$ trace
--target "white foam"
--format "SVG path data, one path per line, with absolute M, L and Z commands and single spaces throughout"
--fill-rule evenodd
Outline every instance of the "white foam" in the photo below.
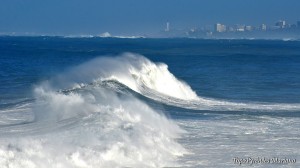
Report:
M 63 86 L 59 85 L 60 89 L 63 88 L 67 88 L 78 87 L 80 83 L 85 83 L 95 81 L 100 81 L 113 79 L 118 81 L 129 87 L 135 91 L 142 94 L 145 89 L 149 89 L 153 91 L 164 95 L 181 99 L 188 100 L 197 99 L 197 95 L 191 88 L 191 87 L 184 82 L 177 79 L 173 74 L 168 71 L 168 65 L 161 63 L 154 63 L 149 60 L 141 55 L 129 53 L 126 53 L 118 57 L 102 57 L 94 59 L 60 76 L 58 76 L 56 80 L 63 81 Z M 52 84 L 57 82 L 53 80 Z
M 177 79 L 173 74 L 168 71 L 168 67 L 167 65 L 162 63 L 158 64 L 155 64 L 146 59 L 141 62 L 141 65 L 138 67 L 131 67 L 130 72 L 139 88 L 144 87 L 145 87 L 159 93 L 169 96 L 186 100 L 196 99 L 198 98 L 196 94 L 190 87 L 190 86 L 183 82 Z
M 267 158 L 271 159 L 275 157 L 281 158 L 298 159 L 300 152 L 299 133 L 300 119 L 297 117 L 284 117 L 262 116 L 253 116 L 231 115 L 218 115 L 218 117 L 208 119 L 202 118 L 201 120 L 197 119 L 188 119 L 190 120 L 181 119 L 177 120 L 179 124 L 188 131 L 184 138 L 180 141 L 183 146 L 191 151 L 193 154 L 179 158 L 181 162 L 189 167 L 207 167 L 211 168 L 220 167 L 224 168 L 241 167 L 257 167 L 266 168 L 277 167 L 276 164 L 270 164 L 258 163 L 250 165 L 248 163 L 240 165 L 232 161 L 234 157 L 247 158 L 251 157 L 252 159 L 263 158 Z M 297 163 L 295 164 L 282 164 L 282 167 L 297 167 Z
M 178 79 L 168 70 L 168 65 L 161 63 L 155 63 L 140 55 L 131 53 L 126 53 L 117 57 L 102 57 L 94 59 L 76 68 L 69 73 L 63 75 L 60 80 L 72 81 L 73 86 L 63 86 L 66 88 L 79 87 L 74 85 L 74 83 L 82 83 L 89 81 L 101 82 L 107 80 L 115 80 L 125 85 L 135 91 L 145 96 L 163 103 L 175 106 L 192 109 L 203 110 L 233 111 L 254 110 L 262 110 L 266 111 L 281 110 L 287 110 L 294 111 L 300 110 L 300 104 L 295 104 L 279 103 L 275 104 L 267 103 L 235 102 L 202 97 L 197 95 L 188 84 Z
M 187 151 L 175 141 L 183 132 L 173 121 L 169 120 L 163 115 L 153 110 L 142 102 L 132 97 L 120 98 L 113 92 L 102 88 L 96 87 L 85 88 L 78 91 L 65 94 L 53 90 L 54 85 L 47 83 L 47 85 L 42 85 L 34 89 L 36 101 L 32 108 L 35 115 L 34 123 L 0 128 L 0 167 L 11 167 L 20 168 L 27 167 L 31 168 L 61 167 L 65 168 L 70 167 L 85 167 L 89 168 L 94 167 L 155 167 L 178 166 L 177 157 L 184 155 Z M 76 118 L 75 122 L 68 122 Z
M 122 56 L 115 59 L 114 66 L 118 62 L 123 63 L 119 65 L 124 67 L 121 72 L 114 73 L 109 77 L 104 79 L 113 79 L 118 81 L 124 84 L 137 92 L 142 94 L 147 97 L 170 105 L 184 108 L 200 110 L 234 111 L 246 111 L 250 110 L 261 111 L 276 111 L 280 110 L 287 111 L 300 111 L 300 104 L 298 103 L 291 104 L 285 103 L 278 103 L 274 104 L 261 102 L 262 103 L 246 102 L 235 102 L 223 100 L 219 100 L 211 98 L 207 98 L 199 96 L 193 91 L 189 85 L 182 81 L 178 80 L 168 69 L 168 65 L 161 63 L 154 63 L 142 56 L 130 53 L 127 53 Z
M 107 37 L 111 37 L 111 34 L 109 32 L 105 32 L 101 34 L 100 33 L 99 37 L 103 37 L 103 38 Z
M 152 109 L 144 103 L 131 96 L 119 97 L 112 91 L 92 85 L 88 88 L 89 83 L 110 79 L 114 79 L 129 87 L 135 91 L 160 102 L 184 108 L 216 110 L 241 110 L 245 109 L 266 110 L 300 110 L 299 104 L 275 104 L 239 103 L 203 98 L 199 96 L 185 83 L 179 80 L 168 70 L 167 65 L 160 63 L 154 63 L 142 56 L 128 53 L 119 57 L 97 58 L 63 73 L 51 80 L 43 83 L 35 89 L 36 102 L 30 108 L 35 115 L 34 123 L 12 126 L 0 127 L 0 167 L 92 167 L 156 167 L 181 166 L 176 161 L 178 157 L 188 153 L 176 140 L 183 132 L 174 122 L 158 112 Z M 70 92 L 64 94 L 56 90 L 71 88 Z

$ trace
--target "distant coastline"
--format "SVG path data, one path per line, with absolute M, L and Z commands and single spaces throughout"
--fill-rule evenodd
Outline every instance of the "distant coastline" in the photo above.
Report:
M 70 35 L 65 36 L 61 35 L 7 35 L 1 34 L 0 37 L 18 37 L 23 38 L 21 37 L 27 38 L 25 37 L 31 38 L 29 37 L 36 38 L 40 37 L 49 38 L 80 38 L 85 39 L 89 38 L 102 39 L 146 39 L 185 39 L 204 40 L 266 40 L 285 41 L 300 41 L 300 37 L 296 38 L 290 37 L 281 37 L 283 38 L 277 37 L 271 37 L 267 38 L 257 37 L 224 37 L 220 36 L 208 37 L 179 37 L 181 36 L 175 37 L 177 36 L 171 37 L 154 37 L 134 36 L 115 36 L 105 37 L 90 35 L 76 35 L 68 36 Z

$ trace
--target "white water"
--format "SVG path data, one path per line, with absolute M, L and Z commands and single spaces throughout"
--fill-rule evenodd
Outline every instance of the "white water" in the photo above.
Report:
M 173 74 L 169 72 L 166 64 L 160 63 L 157 64 L 152 62 L 146 58 L 140 55 L 130 53 L 126 53 L 121 56 L 117 57 L 103 57 L 94 59 L 82 65 L 63 75 L 58 77 L 59 80 L 65 81 L 64 84 L 69 84 L 69 85 L 59 86 L 67 88 L 71 86 L 70 85 L 76 83 L 78 85 L 72 87 L 80 87 L 80 83 L 86 84 L 85 82 L 89 81 L 90 82 L 94 81 L 94 82 L 106 80 L 116 80 L 132 89 L 137 92 L 143 94 L 144 89 L 149 89 L 154 92 L 168 96 L 181 99 L 186 100 L 198 99 L 196 93 L 184 82 L 177 79 Z
M 188 152 L 179 144 L 175 141 L 185 132 L 179 128 L 176 123 L 168 119 L 161 113 L 152 109 L 144 103 L 131 96 L 127 96 L 119 97 L 115 92 L 96 86 L 89 87 L 65 94 L 57 92 L 57 88 L 79 85 L 82 83 L 88 83 L 98 75 L 105 75 L 105 69 L 110 68 L 95 66 L 97 61 L 102 62 L 101 59 L 83 65 L 73 69 L 66 73 L 60 75 L 54 79 L 43 83 L 37 86 L 34 91 L 35 101 L 29 104 L 22 110 L 10 110 L 0 111 L 0 115 L 7 113 L 14 112 L 16 116 L 15 120 L 11 117 L 5 121 L 1 118 L 0 135 L 0 167 L 8 168 L 12 167 L 17 168 L 70 167 L 137 167 L 150 167 L 181 166 L 176 160 Z M 124 68 L 119 61 L 120 69 Z M 90 73 L 97 69 L 101 70 Z M 107 60 L 114 62 L 114 60 Z
M 128 86 L 132 89 L 152 99 L 174 106 L 186 108 L 199 110 L 236 111 L 252 110 L 259 111 L 279 111 L 277 110 L 300 111 L 300 104 L 288 104 L 280 103 L 276 104 L 264 103 L 253 103 L 233 102 L 208 98 L 200 97 L 193 91 L 189 85 L 184 82 L 177 79 L 172 73 L 168 71 L 168 65 L 161 63 L 156 64 L 143 57 L 130 54 L 129 57 L 134 59 L 139 64 L 135 64 L 128 69 L 129 74 L 126 78 L 122 78 L 114 77 L 114 79 Z
M 274 104 L 268 103 L 238 102 L 234 102 L 209 98 L 205 98 L 197 95 L 188 84 L 178 79 L 168 70 L 168 65 L 161 63 L 154 63 L 140 55 L 130 53 L 126 53 L 121 56 L 112 58 L 98 58 L 90 61 L 82 65 L 67 75 L 64 75 L 63 78 L 67 76 L 67 80 L 78 84 L 74 86 L 60 86 L 66 88 L 80 88 L 86 84 L 85 81 L 92 81 L 96 83 L 109 80 L 115 80 L 125 85 L 135 91 L 145 96 L 160 102 L 170 105 L 185 108 L 199 110 L 233 111 L 246 111 L 250 110 L 255 111 L 276 111 L 280 110 L 289 111 L 296 111 L 300 110 L 300 104 L 288 104 L 280 103 Z M 77 79 L 84 79 L 83 81 Z
M 41 102 L 33 106 L 33 110 L 37 115 L 35 122 L 21 125 L 4 127 L 0 128 L 1 135 L 0 142 L 0 167 L 26 167 L 30 168 L 55 167 L 117 167 L 126 165 L 132 167 L 153 167 L 176 166 L 176 158 L 186 153 L 185 149 L 174 140 L 180 136 L 182 131 L 177 125 L 162 115 L 154 111 L 143 103 L 133 98 L 119 99 L 114 93 L 97 88 L 93 88 L 80 93 L 72 93 L 65 95 L 51 91 L 45 91 L 42 87 L 35 90 L 37 99 Z
M 286 117 L 255 116 L 227 115 L 219 115 L 213 118 L 205 119 L 205 114 L 202 119 L 181 119 L 177 120 L 177 123 L 188 132 L 179 142 L 188 150 L 194 154 L 186 155 L 178 159 L 180 162 L 188 167 L 196 168 L 200 167 L 211 168 L 237 168 L 241 167 L 278 168 L 299 168 L 300 144 L 300 128 L 299 130 L 300 120 L 298 117 Z M 296 159 L 296 163 L 283 164 L 273 163 L 255 163 L 251 165 L 250 163 L 245 163 L 240 165 L 232 160 L 236 157 L 246 159 L 250 158 L 254 159 L 261 158 L 271 159 L 275 157 L 282 159 Z
M 5 119 L 1 118 L 0 135 L 0 167 L 27 167 L 31 168 L 56 167 L 121 167 L 125 166 L 132 167 L 148 167 L 181 166 L 178 161 L 183 156 L 193 150 L 196 157 L 204 156 L 209 157 L 217 153 L 219 148 L 213 148 L 214 145 L 222 145 L 223 139 L 232 146 L 234 145 L 228 137 L 228 130 L 223 130 L 225 126 L 231 127 L 223 123 L 218 127 L 214 127 L 215 121 L 209 121 L 208 125 L 212 127 L 211 132 L 225 131 L 224 135 L 217 144 L 211 142 L 212 150 L 205 155 L 205 151 L 200 151 L 195 149 L 201 149 L 197 144 L 203 147 L 205 143 L 199 142 L 207 135 L 199 131 L 207 126 L 206 122 L 196 121 L 196 126 L 189 127 L 190 120 L 178 121 L 181 125 L 190 131 L 197 130 L 191 137 L 187 136 L 182 143 L 186 147 L 190 147 L 188 151 L 184 148 L 177 141 L 184 133 L 174 121 L 168 119 L 159 112 L 152 109 L 144 103 L 132 96 L 119 96 L 113 91 L 90 84 L 114 79 L 143 95 L 164 103 L 184 108 L 218 110 L 241 110 L 245 109 L 266 110 L 299 110 L 299 104 L 271 104 L 239 103 L 203 98 L 199 96 L 185 83 L 177 79 L 173 74 L 169 72 L 165 64 L 156 64 L 141 56 L 133 54 L 126 54 L 120 57 L 100 58 L 89 61 L 37 86 L 34 91 L 36 101 L 28 105 L 24 108 L 0 111 L 0 115 L 15 113 Z M 209 158 L 202 163 L 195 163 L 204 166 L 213 163 L 213 158 Z M 78 88 L 65 94 L 57 91 L 71 88 Z M 199 139 L 193 143 L 189 141 L 198 135 Z M 286 122 L 283 131 L 290 128 Z M 226 154 L 223 152 L 220 158 L 224 160 Z M 270 134 L 263 134 L 262 138 L 267 138 Z M 257 123 L 258 128 L 265 125 Z M 241 136 L 238 142 L 247 136 Z M 242 133 L 232 134 L 236 137 Z M 214 137 L 210 138 L 208 142 L 212 141 Z M 295 135 L 298 131 L 293 129 Z M 280 145 L 286 145 L 280 141 Z M 232 125 L 237 124 L 234 120 Z M 273 136 L 278 135 L 276 131 Z M 194 157 L 193 161 L 199 159 Z M 254 123 L 249 122 L 248 126 Z M 298 119 L 294 122 L 298 124 Z M 271 126 L 267 128 L 273 130 Z M 235 131 L 240 131 L 237 127 Z M 240 124 L 244 122 L 239 120 Z M 257 130 L 262 132 L 266 130 Z

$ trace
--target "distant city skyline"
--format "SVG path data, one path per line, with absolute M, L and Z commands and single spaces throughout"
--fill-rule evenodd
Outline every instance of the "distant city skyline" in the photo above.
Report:
M 286 29 L 295 28 L 300 28 L 300 21 L 298 21 L 294 23 L 290 23 L 285 20 L 278 20 L 278 21 L 270 25 L 263 23 L 259 25 L 240 24 L 230 25 L 223 24 L 221 23 L 216 23 L 214 26 L 214 30 L 212 30 L 216 32 L 241 31 L 247 31 L 260 30 L 264 31 L 269 30 Z
M 259 25 L 263 24 L 270 25 L 279 20 L 285 20 L 289 23 L 297 23 L 300 19 L 299 12 L 300 0 L 226 0 L 228 1 L 220 0 L 154 0 L 150 1 L 122 0 L 91 0 L 87 1 L 77 0 L 68 1 L 64 0 L 47 0 L 43 1 L 33 0 L 2 0 L 0 3 L 0 33 L 9 33 L 24 34 L 29 33 L 55 35 L 75 35 L 86 34 L 97 35 L 108 32 L 114 35 L 136 35 L 153 34 L 166 28 L 167 21 L 170 28 L 182 29 L 186 29 L 208 25 L 212 26 L 218 23 L 229 25 L 241 24 L 248 25 Z
M 187 32 L 185 34 L 181 33 L 181 37 L 206 38 L 243 38 L 247 38 L 256 39 L 254 38 L 263 39 L 300 39 L 300 20 L 295 23 L 289 23 L 284 20 L 279 20 L 271 25 L 264 24 L 264 23 L 258 26 L 256 25 L 243 24 L 229 25 L 218 23 L 215 24 L 213 29 L 204 27 L 194 28 L 191 29 Z M 172 29 L 165 33 L 165 37 L 175 37 L 180 34 L 180 32 L 175 33 L 171 33 Z

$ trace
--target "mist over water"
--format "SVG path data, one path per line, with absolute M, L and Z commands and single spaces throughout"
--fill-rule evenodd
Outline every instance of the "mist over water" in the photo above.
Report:
M 60 75 L 52 81 L 43 83 L 34 89 L 35 100 L 28 105 L 28 109 L 24 109 L 24 112 L 19 112 L 19 115 L 24 115 L 26 110 L 31 111 L 33 115 L 18 124 L 14 123 L 10 125 L 8 120 L 1 128 L 1 156 L 0 165 L 16 167 L 47 167 L 51 166 L 58 167 L 114 167 L 123 165 L 137 167 L 154 167 L 173 166 L 177 165 L 176 158 L 188 152 L 174 139 L 179 138 L 184 131 L 178 127 L 176 123 L 168 119 L 160 112 L 155 111 L 145 104 L 133 96 L 127 95 L 120 96 L 113 90 L 92 85 L 65 93 L 59 92 L 55 88 L 59 86 L 75 86 L 79 84 L 83 86 L 88 84 L 92 81 L 107 77 L 100 74 L 111 75 L 120 75 L 116 71 L 122 74 L 122 70 L 121 62 L 114 59 L 105 58 L 93 60 L 89 62 Z M 118 68 L 110 72 L 106 70 L 112 65 Z M 103 65 L 109 65 L 106 67 L 98 66 L 97 62 Z M 126 57 L 118 58 L 123 61 L 127 59 Z

